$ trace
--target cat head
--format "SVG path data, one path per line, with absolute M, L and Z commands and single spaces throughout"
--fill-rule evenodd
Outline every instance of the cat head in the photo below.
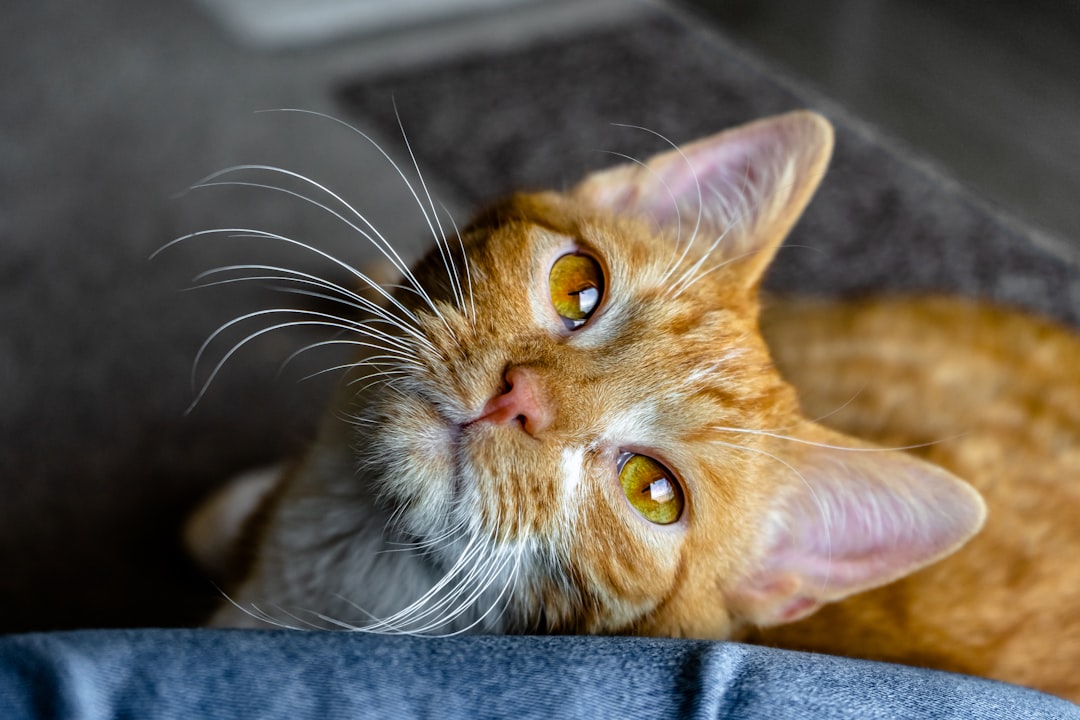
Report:
M 425 545 L 452 585 L 468 574 L 478 592 L 459 591 L 457 602 L 498 609 L 498 629 L 725 637 L 741 623 L 768 625 L 801 618 L 828 602 L 889 582 L 952 552 L 980 528 L 984 508 L 976 492 L 944 471 L 899 452 L 873 450 L 802 417 L 795 393 L 776 371 L 758 329 L 758 289 L 769 262 L 810 199 L 826 168 L 833 140 L 831 125 L 817 114 L 798 112 L 751 123 L 652 158 L 592 174 L 566 193 L 519 194 L 483 212 L 460 236 L 422 260 L 398 297 L 416 329 L 397 340 L 409 353 L 391 378 L 358 398 L 363 467 L 395 514 L 397 530 Z

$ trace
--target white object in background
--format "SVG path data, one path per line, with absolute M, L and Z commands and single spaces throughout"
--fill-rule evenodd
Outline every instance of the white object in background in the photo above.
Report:
M 245 43 L 268 48 L 282 48 L 316 44 L 356 34 L 370 33 L 446 20 L 476 14 L 509 9 L 519 6 L 540 4 L 544 0 L 198 0 L 205 8 Z

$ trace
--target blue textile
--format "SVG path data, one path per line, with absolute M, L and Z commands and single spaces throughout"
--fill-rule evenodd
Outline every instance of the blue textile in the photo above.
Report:
M 1080 707 L 1022 688 L 959 675 L 730 643 L 632 638 L 475 636 L 442 639 L 317 632 L 201 630 L 120 630 L 25 635 L 0 638 L 0 718 L 15 720 L 26 718 L 286 718 L 300 720 L 338 718 L 767 718 L 771 720 L 826 718 L 876 718 L 998 720 L 1009 718 L 1080 718 Z

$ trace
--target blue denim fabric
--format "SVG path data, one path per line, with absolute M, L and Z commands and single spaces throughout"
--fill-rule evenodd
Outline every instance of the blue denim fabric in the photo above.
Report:
M 931 671 L 736 644 L 632 638 L 479 636 L 446 639 L 375 636 L 343 633 L 204 630 L 74 631 L 0 638 L 0 719 L 15 720 L 26 718 L 287 718 L 296 720 L 338 718 L 767 718 L 771 720 L 833 718 L 868 720 L 876 718 L 998 720 L 1009 718 L 1080 718 L 1080 707 L 1027 689 L 979 679 Z

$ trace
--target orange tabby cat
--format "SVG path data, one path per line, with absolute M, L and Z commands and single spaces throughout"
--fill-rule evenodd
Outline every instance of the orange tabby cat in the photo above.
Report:
M 745 636 L 766 642 L 980 673 L 1080 698 L 1080 632 L 1072 609 L 1080 578 L 1070 556 L 1080 545 L 1071 514 L 1079 506 L 1071 482 L 1079 466 L 1080 342 L 1038 321 L 948 301 L 892 302 L 857 307 L 771 304 L 762 338 L 758 291 L 763 272 L 821 180 L 831 151 L 832 127 L 819 116 L 801 111 L 744 126 L 651 159 L 593 174 L 569 192 L 517 195 L 487 211 L 409 270 L 394 294 L 326 288 L 362 317 L 340 320 L 366 348 L 309 453 L 281 477 L 268 473 L 238 484 L 251 494 L 227 493 L 192 527 L 206 528 L 222 510 L 260 503 L 248 533 L 248 570 L 212 622 L 219 625 L 322 627 L 391 632 L 590 632 L 717 638 Z M 919 445 L 910 452 L 879 449 L 825 425 L 893 447 Z

